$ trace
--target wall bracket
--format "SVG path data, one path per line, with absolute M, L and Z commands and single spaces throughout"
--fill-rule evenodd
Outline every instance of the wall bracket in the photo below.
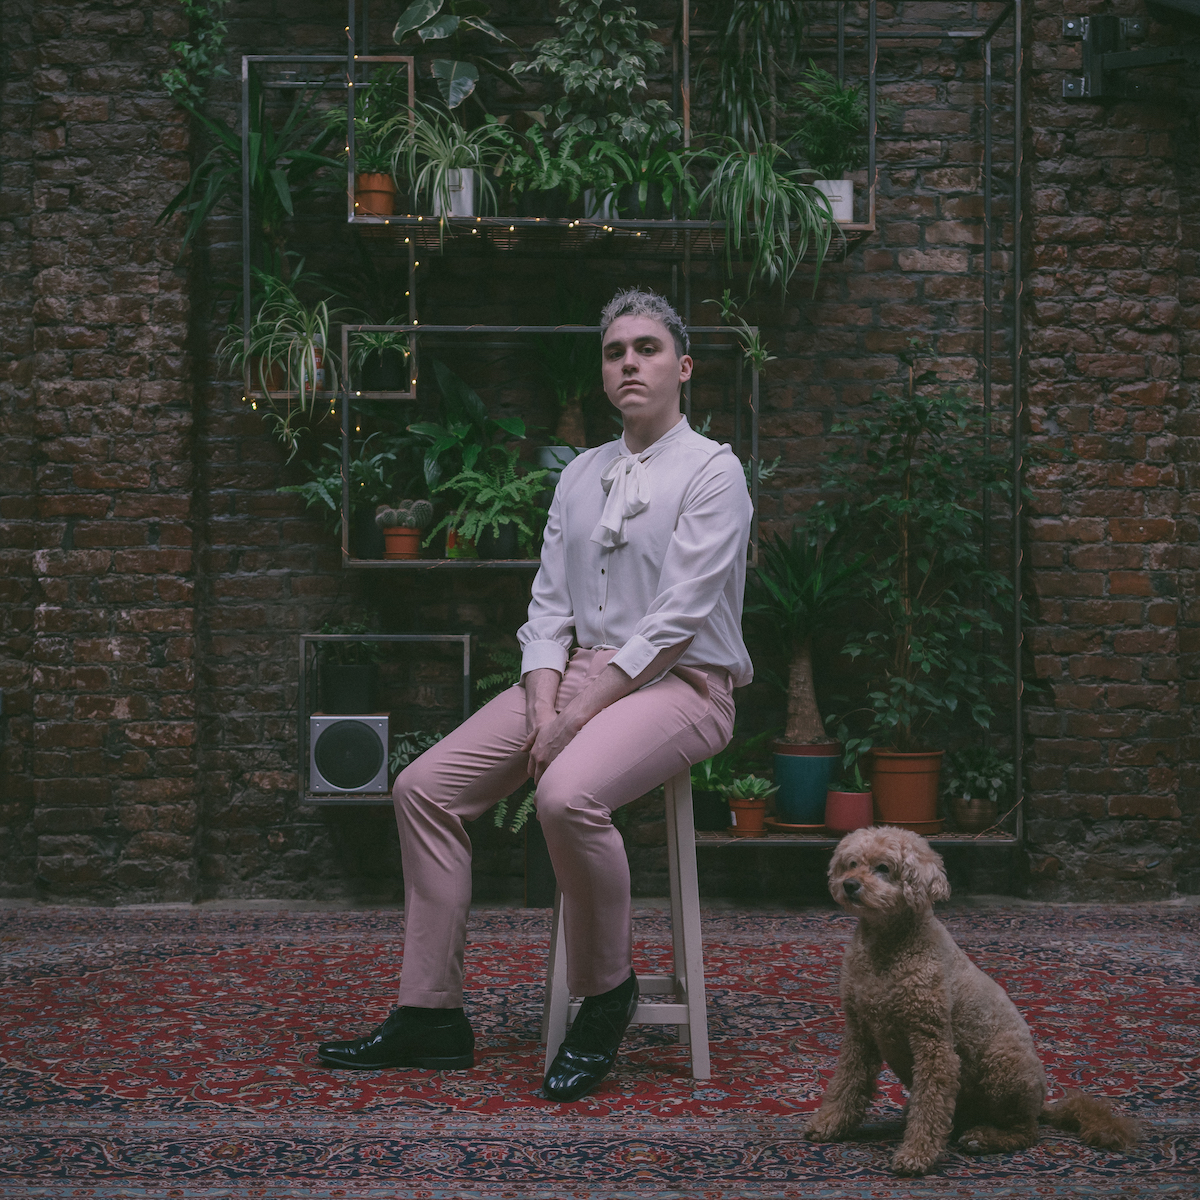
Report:
M 1155 99 L 1158 94 L 1155 89 L 1124 77 L 1123 72 L 1133 69 L 1186 61 L 1200 64 L 1200 46 L 1156 47 L 1130 50 L 1129 42 L 1145 38 L 1146 22 L 1140 18 L 1123 18 L 1105 15 L 1063 17 L 1062 37 L 1083 40 L 1082 75 L 1063 78 L 1062 94 L 1065 98 L 1090 100 Z

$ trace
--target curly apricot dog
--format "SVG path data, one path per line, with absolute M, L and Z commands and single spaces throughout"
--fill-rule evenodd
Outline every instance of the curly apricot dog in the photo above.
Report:
M 1036 1144 L 1039 1118 L 1060 1128 L 1077 1130 L 1088 1145 L 1123 1150 L 1137 1138 L 1137 1123 L 1113 1114 L 1105 1102 L 1074 1091 L 1056 1105 L 1045 1104 L 1046 1079 L 1027 1025 L 1003 989 L 974 965 L 932 913 L 932 903 L 950 897 L 941 857 L 917 834 L 891 826 L 854 831 L 839 843 L 828 870 L 832 898 L 860 921 L 843 959 L 840 989 L 846 1028 L 836 1072 L 805 1135 L 816 1142 L 841 1139 L 861 1124 L 885 1060 L 909 1091 L 904 1135 L 890 1165 L 901 1175 L 928 1173 L 955 1134 L 961 1150 L 973 1154 L 1012 1152 Z

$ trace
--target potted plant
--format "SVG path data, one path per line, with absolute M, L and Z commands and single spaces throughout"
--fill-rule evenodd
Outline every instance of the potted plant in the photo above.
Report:
M 321 712 L 331 714 L 364 715 L 373 711 L 376 669 L 381 657 L 380 645 L 369 641 L 356 640 L 345 642 L 318 643 L 317 666 Z M 359 638 L 372 632 L 365 623 L 355 622 L 337 624 L 325 622 L 319 631 L 323 634 L 350 636 Z
M 383 536 L 374 519 L 375 507 L 395 492 L 398 477 L 407 474 L 401 463 L 402 455 L 411 455 L 410 439 L 378 432 L 367 437 L 350 458 L 350 548 L 352 556 L 363 559 L 378 559 L 384 556 Z M 325 443 L 317 460 L 304 465 L 309 477 L 304 482 L 280 487 L 278 492 L 302 496 L 307 508 L 316 510 L 336 537 L 340 533 L 342 521 L 342 456 L 340 444 Z
M 867 157 L 868 107 L 861 85 L 845 85 L 810 60 L 808 71 L 796 83 L 791 95 L 789 110 L 795 121 L 793 139 L 816 178 L 812 185 L 829 198 L 834 220 L 841 222 L 854 221 L 853 184 L 845 175 L 862 167 Z
M 768 799 L 777 791 L 777 787 L 764 778 L 751 774 L 736 779 L 727 784 L 719 785 L 718 790 L 727 800 L 730 810 L 731 825 L 729 831 L 732 835 L 742 837 L 760 837 L 766 834 L 765 823 Z
M 394 560 L 419 559 L 422 535 L 432 522 L 434 514 L 433 506 L 427 499 L 412 500 L 402 500 L 395 505 L 381 504 L 375 509 L 375 522 L 382 531 L 384 542 L 384 558 Z
M 377 330 L 373 331 L 357 331 L 351 334 L 349 368 L 352 379 L 356 380 L 359 391 L 374 392 L 388 392 L 407 391 L 411 384 L 406 370 L 409 354 L 408 341 L 403 333 Z M 408 324 L 397 315 L 380 324 L 400 326 Z
M 255 268 L 253 275 L 260 297 L 246 338 L 239 323 L 231 323 L 217 350 L 218 358 L 243 375 L 248 393 L 260 388 L 267 419 L 294 456 L 298 447 L 301 424 L 318 418 L 319 400 L 338 389 L 337 357 L 328 344 L 331 321 L 348 314 L 331 306 L 336 297 L 326 297 L 309 304 L 296 291 L 301 282 L 309 282 L 301 263 L 290 282 Z M 257 397 L 252 405 L 257 410 Z
M 1008 576 L 985 559 L 982 534 L 984 498 L 990 492 L 1011 501 L 1011 478 L 1006 457 L 990 456 L 982 431 L 982 411 L 956 389 L 941 388 L 933 371 L 916 372 L 920 343 L 914 339 L 902 357 L 908 368 L 907 386 L 897 394 L 878 390 L 854 419 L 834 424 L 833 431 L 847 436 L 849 444 L 831 456 L 824 484 L 843 495 L 840 505 L 819 505 L 818 519 L 841 528 L 867 559 L 871 586 L 865 590 L 865 624 L 853 633 L 843 652 L 866 666 L 870 680 L 864 705 L 844 718 L 838 732 L 848 751 L 871 754 L 876 820 L 932 831 L 937 822 L 938 773 L 943 752 L 934 748 L 958 722 L 987 728 L 993 714 L 991 694 L 1012 681 L 1011 666 L 979 636 L 1002 632 L 996 614 L 1013 612 L 1013 590 Z
M 1003 757 L 990 747 L 972 746 L 947 754 L 942 790 L 955 825 L 964 832 L 979 833 L 997 824 L 1001 805 L 1007 802 L 1013 791 L 1014 767 L 1011 759 Z
M 455 531 L 457 543 L 464 539 L 474 544 L 480 557 L 502 559 L 532 557 L 546 519 L 546 510 L 542 502 L 548 472 L 543 469 L 519 471 L 517 450 L 511 448 L 472 469 L 465 469 L 435 489 L 435 493 L 451 492 L 458 497 L 458 506 L 431 530 L 430 538 L 442 528 Z
M 665 48 L 652 35 L 656 28 L 653 22 L 638 19 L 636 7 L 613 0 L 562 0 L 556 20 L 558 35 L 536 43 L 532 61 L 514 66 L 514 75 L 541 74 L 559 87 L 562 95 L 545 109 L 546 124 L 556 126 L 556 136 L 564 136 L 569 129 L 588 137 L 604 137 L 625 147 L 636 145 L 652 129 L 676 135 L 680 130 L 666 101 L 647 99 L 647 75 L 658 65 Z
M 787 717 L 783 736 L 774 746 L 775 779 L 781 785 L 776 807 L 782 821 L 793 824 L 818 824 L 822 821 L 829 782 L 842 750 L 828 735 L 816 701 L 812 664 L 813 639 L 837 636 L 843 630 L 847 607 L 860 596 L 866 584 L 863 572 L 865 558 L 848 550 L 845 537 L 837 532 L 822 541 L 816 527 L 795 527 L 788 540 L 779 535 L 762 539 L 757 569 L 749 573 L 745 612 L 750 624 L 784 654 L 787 665 Z
M 730 810 L 722 789 L 732 784 L 758 754 L 763 744 L 774 735 L 771 729 L 741 740 L 736 735 L 729 745 L 712 757 L 692 766 L 690 774 L 693 800 L 693 820 L 696 830 L 723 831 L 730 827 Z
M 542 375 L 553 390 L 559 411 L 554 433 L 554 444 L 539 451 L 539 464 L 557 473 L 587 445 L 584 400 L 601 387 L 601 369 L 600 356 L 594 335 L 582 335 L 565 330 L 560 333 L 537 337 L 535 341 L 536 359 Z
M 780 145 L 755 141 L 745 144 L 725 138 L 718 149 L 703 151 L 699 157 L 711 162 L 712 174 L 699 200 L 708 203 L 712 220 L 725 223 L 726 262 L 731 271 L 733 251 L 741 251 L 744 241 L 750 249 L 750 287 L 763 280 L 768 286 L 778 282 L 783 294 L 811 244 L 815 253 L 814 289 L 833 234 L 833 219 L 828 200 L 821 192 L 802 180 L 803 171 L 785 167 L 786 153 Z
M 579 135 L 570 131 L 555 145 L 539 124 L 535 124 L 522 136 L 512 135 L 495 173 L 507 189 L 520 216 L 559 218 L 567 215 L 569 206 L 579 198 L 584 182 L 583 164 L 575 157 Z
M 619 209 L 625 218 L 658 219 L 671 217 L 676 198 L 680 200 L 681 215 L 692 216 L 698 211 L 699 199 L 695 181 L 690 170 L 691 153 L 676 148 L 674 135 L 652 127 L 637 143 L 630 156 L 633 179 L 618 194 Z
M 850 751 L 843 758 L 840 779 L 833 782 L 827 792 L 825 809 L 824 824 L 828 832 L 839 836 L 873 824 L 873 799 L 868 779 L 863 775 L 861 755 Z
M 518 418 L 491 418 L 480 397 L 440 360 L 434 360 L 433 365 L 442 395 L 442 422 L 415 422 L 407 429 L 425 449 L 424 472 L 427 485 L 432 489 L 448 474 L 475 467 L 480 460 L 502 453 L 501 438 L 525 438 L 525 423 Z
M 400 140 L 394 153 L 393 174 L 402 159 L 415 192 L 426 197 L 434 214 L 440 218 L 443 231 L 446 217 L 472 217 L 486 205 L 495 206 L 495 188 L 489 176 L 508 143 L 507 129 L 493 120 L 470 130 L 449 114 L 427 105 L 418 105 L 411 123 Z M 480 191 L 478 207 L 476 203 L 476 183 Z

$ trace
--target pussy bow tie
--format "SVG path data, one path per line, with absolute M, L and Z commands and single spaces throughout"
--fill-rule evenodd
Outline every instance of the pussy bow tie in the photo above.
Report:
M 651 449 L 638 454 L 622 455 L 610 461 L 602 472 L 601 481 L 607 497 L 601 517 L 589 539 L 607 549 L 625 544 L 624 528 L 625 520 L 645 510 L 650 503 L 650 483 L 645 465 L 655 454 Z

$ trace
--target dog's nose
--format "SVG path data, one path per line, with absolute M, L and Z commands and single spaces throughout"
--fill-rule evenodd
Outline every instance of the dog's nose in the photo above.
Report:
M 860 882 L 850 879 L 842 881 L 842 886 L 844 894 L 848 896 L 854 896 L 861 887 Z

